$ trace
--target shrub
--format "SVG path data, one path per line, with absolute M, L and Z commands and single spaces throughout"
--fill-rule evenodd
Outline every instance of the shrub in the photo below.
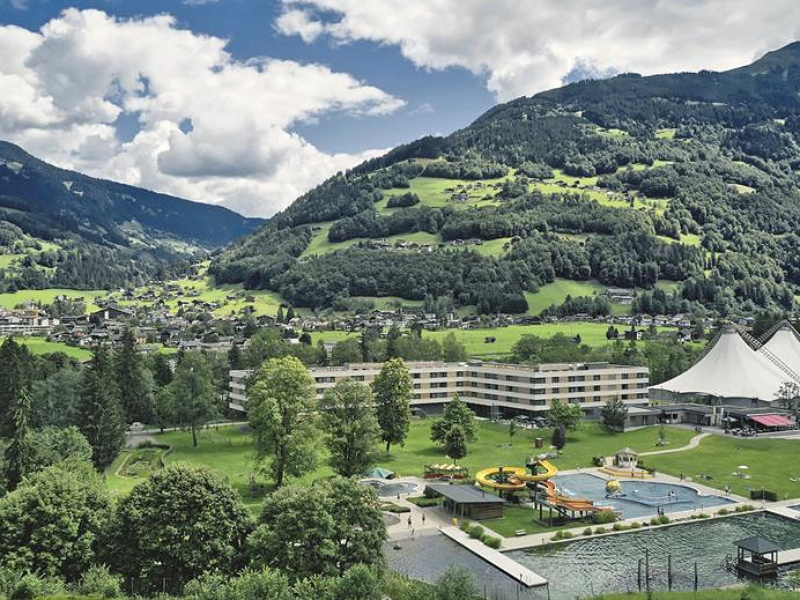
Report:
M 432 489 L 427 486 L 424 488 L 423 495 L 424 497 L 430 499 L 436 498 L 440 498 L 442 497 L 439 493 Z
M 9 600 L 32 600 L 46 596 L 52 596 L 64 593 L 64 586 L 60 579 L 52 578 L 45 578 L 29 573 L 22 576 L 16 584 L 12 592 L 9 597 Z
M 77 588 L 79 593 L 83 595 L 101 598 L 116 598 L 122 595 L 121 591 L 122 585 L 122 578 L 110 572 L 107 566 L 103 565 L 93 565 L 83 574 Z
M 584 536 L 588 536 L 592 535 L 592 531 L 591 527 L 588 527 L 584 529 L 583 534 Z
M 470 528 L 471 524 L 468 520 L 465 519 L 461 521 L 460 528 L 463 532 L 468 533 Z
M 562 534 L 562 539 L 570 539 L 574 538 L 574 534 L 572 532 L 568 531 L 563 531 Z
M 718 516 L 719 515 L 726 515 L 730 513 L 729 509 L 723 508 L 717 511 Z
M 658 517 L 655 516 L 650 519 L 650 525 L 651 525 L 655 526 L 660 524 L 659 521 L 659 517 Z
M 633 522 L 635 523 L 631 523 L 629 527 L 631 529 L 640 529 L 642 525 L 642 524 L 638 522 Z
M 606 528 L 601 526 L 602 527 L 596 527 L 594 531 L 595 534 L 603 534 L 607 533 L 607 532 Z
M 617 520 L 616 514 L 612 511 L 598 511 L 592 514 L 592 519 L 595 524 L 608 524 L 612 523 Z
M 495 549 L 499 549 L 501 545 L 501 538 L 489 535 L 485 535 L 481 538 L 483 543 L 491 548 Z
M 658 519 L 658 523 L 662 525 L 668 524 L 670 522 L 670 518 L 666 515 L 661 515 Z
M 408 500 L 420 507 L 426 507 L 437 506 L 441 504 L 443 500 L 443 497 L 435 498 L 429 498 L 422 497 L 418 498 L 412 498 Z
M 473 525 L 469 527 L 467 532 L 470 537 L 481 540 L 485 532 L 484 528 L 478 525 Z
M 620 523 L 614 523 L 612 527 L 613 531 L 618 532 L 627 530 L 627 528 L 624 524 Z
M 380 509 L 383 511 L 396 514 L 401 513 L 406 513 L 410 512 L 410 508 L 406 506 L 402 506 L 391 502 L 381 504 Z

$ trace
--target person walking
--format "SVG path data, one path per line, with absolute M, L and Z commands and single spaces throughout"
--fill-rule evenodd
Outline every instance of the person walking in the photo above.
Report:
M 411 516 L 409 516 L 407 521 L 407 525 L 410 530 L 412 527 L 412 520 Z
M 421 518 L 423 526 L 425 525 L 426 520 L 426 516 L 424 512 L 423 511 Z

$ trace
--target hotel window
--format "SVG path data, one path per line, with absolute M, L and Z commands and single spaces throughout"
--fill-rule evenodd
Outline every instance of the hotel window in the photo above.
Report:
M 596 381 L 600 381 L 601 379 L 601 375 L 593 375 L 593 380 Z

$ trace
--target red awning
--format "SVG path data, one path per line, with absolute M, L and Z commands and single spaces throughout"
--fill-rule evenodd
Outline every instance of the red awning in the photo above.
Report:
M 795 422 L 782 415 L 772 414 L 767 414 L 763 415 L 752 415 L 748 417 L 755 422 L 768 427 L 786 427 L 795 425 Z

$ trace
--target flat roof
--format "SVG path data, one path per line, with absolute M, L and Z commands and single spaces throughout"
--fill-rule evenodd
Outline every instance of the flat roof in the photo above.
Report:
M 505 504 L 504 500 L 498 496 L 492 494 L 468 484 L 437 484 L 428 484 L 425 486 L 458 504 Z

